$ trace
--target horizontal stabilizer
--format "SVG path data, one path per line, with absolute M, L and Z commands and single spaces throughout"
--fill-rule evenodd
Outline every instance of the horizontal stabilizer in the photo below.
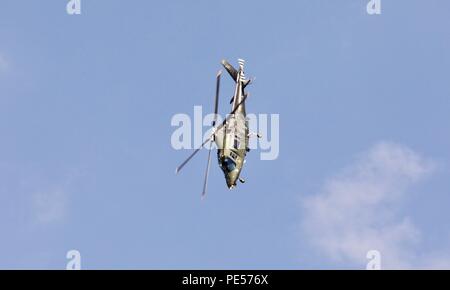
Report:
M 237 77 L 238 73 L 234 67 L 229 63 L 225 60 L 222 60 L 222 64 L 227 71 L 233 79 L 236 83 L 237 81 Z

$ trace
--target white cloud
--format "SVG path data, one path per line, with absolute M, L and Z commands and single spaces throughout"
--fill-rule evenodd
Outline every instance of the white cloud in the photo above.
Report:
M 408 189 L 431 173 L 434 167 L 431 161 L 422 157 L 407 147 L 393 143 L 381 142 L 372 147 L 369 151 L 360 155 L 354 163 L 335 176 L 327 180 L 318 194 L 306 197 L 302 201 L 304 215 L 302 224 L 302 228 L 311 245 L 326 256 L 336 261 L 359 267 L 367 263 L 366 252 L 373 249 L 380 251 L 382 258 L 382 268 L 438 267 L 446 265 L 441 258 L 433 259 L 428 257 L 418 256 L 415 250 L 421 239 L 421 232 L 407 216 L 402 216 L 400 211 L 402 203 L 408 196 Z
M 68 196 L 64 190 L 60 189 L 52 189 L 54 190 L 42 191 L 38 192 L 33 195 L 33 205 L 35 216 L 35 221 L 41 224 L 45 224 L 59 222 L 63 220 L 65 216 L 67 210 Z

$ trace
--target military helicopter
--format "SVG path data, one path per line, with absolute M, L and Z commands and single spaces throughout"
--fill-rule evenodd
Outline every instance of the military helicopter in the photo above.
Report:
M 214 119 L 212 122 L 212 132 L 209 138 L 204 141 L 202 145 L 198 148 L 182 163 L 176 169 L 176 174 L 208 143 L 210 143 L 202 194 L 202 199 L 205 197 L 211 160 L 211 146 L 214 141 L 217 146 L 217 156 L 219 165 L 225 176 L 226 183 L 229 189 L 235 188 L 238 179 L 242 184 L 246 181 L 239 176 L 245 162 L 245 156 L 250 150 L 248 146 L 250 137 L 254 135 L 261 137 L 259 134 L 249 133 L 248 119 L 246 118 L 245 101 L 249 95 L 244 89 L 253 81 L 245 78 L 244 69 L 245 60 L 238 58 L 239 69 L 237 70 L 229 63 L 225 60 L 222 60 L 222 64 L 236 84 L 234 94 L 230 101 L 231 106 L 231 111 L 220 125 L 216 126 L 218 110 L 220 83 L 222 71 L 219 71 L 216 77 L 216 91 L 214 109 Z

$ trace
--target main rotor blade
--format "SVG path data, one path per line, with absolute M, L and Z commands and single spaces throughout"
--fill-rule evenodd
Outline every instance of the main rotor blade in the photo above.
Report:
M 204 199 L 205 195 L 206 195 L 209 172 L 211 160 L 211 151 L 213 151 L 209 148 L 208 158 L 207 163 L 207 165 L 205 173 L 205 177 L 203 186 L 202 197 L 200 198 Z M 211 145 L 213 141 L 211 139 L 210 147 L 212 146 Z
M 216 93 L 215 97 L 214 114 L 214 119 L 212 123 L 212 126 L 215 126 L 216 120 L 217 120 L 218 106 L 219 97 L 220 83 L 222 71 L 220 69 L 216 77 Z
M 177 167 L 175 172 L 177 173 L 192 159 L 200 150 L 204 145 L 210 141 L 210 139 L 208 139 L 204 141 L 201 146 L 194 151 L 184 162 Z

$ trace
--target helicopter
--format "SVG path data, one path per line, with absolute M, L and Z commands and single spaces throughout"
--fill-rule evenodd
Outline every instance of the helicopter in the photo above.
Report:
M 249 146 L 249 137 L 256 135 L 259 139 L 262 135 L 249 132 L 249 127 L 248 120 L 246 116 L 245 102 L 249 94 L 245 89 L 255 79 L 246 79 L 244 72 L 244 67 L 245 61 L 242 59 L 238 59 L 239 69 L 235 69 L 228 61 L 222 60 L 222 64 L 236 84 L 233 96 L 230 101 L 231 107 L 231 111 L 223 121 L 222 123 L 216 126 L 217 120 L 220 85 L 222 71 L 220 70 L 216 76 L 216 90 L 211 135 L 182 163 L 176 169 L 177 174 L 206 144 L 210 143 L 202 193 L 202 200 L 206 195 L 211 158 L 211 146 L 214 141 L 217 148 L 217 158 L 219 166 L 224 174 L 227 186 L 230 189 L 235 188 L 238 180 L 242 183 L 246 183 L 244 179 L 240 177 L 240 174 L 245 162 L 246 154 L 250 151 Z

